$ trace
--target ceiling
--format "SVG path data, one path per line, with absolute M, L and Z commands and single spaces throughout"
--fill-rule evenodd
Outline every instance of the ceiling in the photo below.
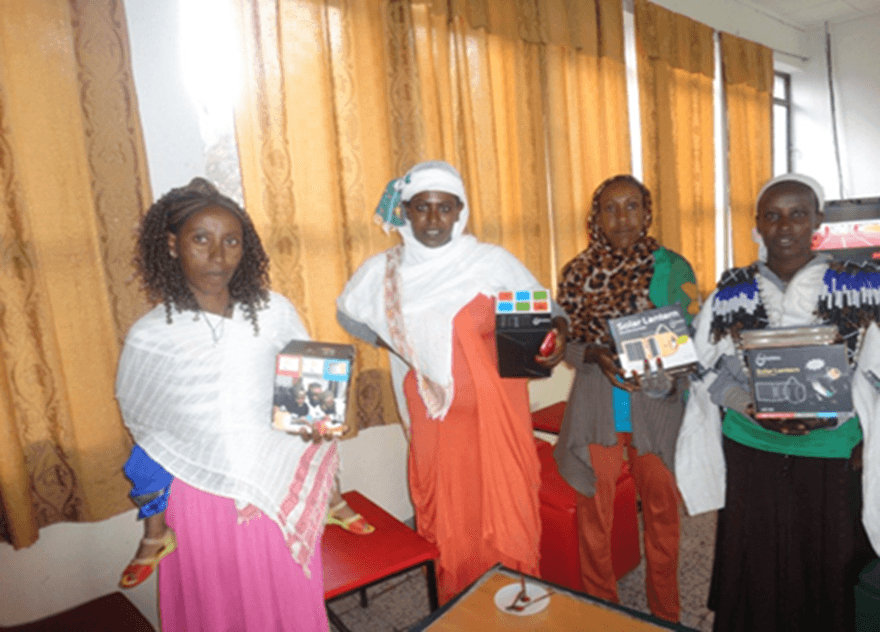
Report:
M 821 25 L 825 22 L 838 23 L 860 18 L 866 15 L 880 12 L 880 0 L 736 0 L 740 3 L 777 18 L 786 23 L 801 29 L 812 29 Z

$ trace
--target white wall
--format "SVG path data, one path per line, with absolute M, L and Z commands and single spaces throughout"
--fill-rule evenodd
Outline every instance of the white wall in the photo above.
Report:
M 125 8 L 129 31 L 133 72 L 146 148 L 153 196 L 157 198 L 172 188 L 186 184 L 193 177 L 206 175 L 204 144 L 201 137 L 198 115 L 184 83 L 180 52 L 179 15 L 179 0 L 125 0 Z
M 880 91 L 880 66 L 877 52 L 880 48 L 880 13 L 830 27 L 833 81 L 836 105 L 843 185 L 841 190 L 834 147 L 828 81 L 824 27 L 806 33 L 808 60 L 801 63 L 792 62 L 779 68 L 792 74 L 792 99 L 796 106 L 793 112 L 794 169 L 818 179 L 825 189 L 827 199 L 870 197 L 880 196 L 880 108 L 876 107 Z
M 10 626 L 28 622 L 61 612 L 93 599 L 116 591 L 121 572 L 132 558 L 143 531 L 142 524 L 136 520 L 136 509 L 98 523 L 60 523 L 40 530 L 39 540 L 33 545 L 18 552 L 4 542 L 0 547 L 0 626 Z M 132 602 L 159 630 L 155 575 L 137 588 L 125 591 Z

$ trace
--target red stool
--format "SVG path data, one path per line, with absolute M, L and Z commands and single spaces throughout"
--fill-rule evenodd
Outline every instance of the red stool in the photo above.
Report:
M 541 484 L 539 492 L 540 512 L 542 525 L 540 573 L 543 579 L 574 590 L 583 591 L 578 550 L 578 528 L 576 506 L 576 491 L 560 476 L 553 454 L 554 445 L 536 438 L 536 446 L 541 466 Z M 612 530 L 612 562 L 618 579 L 638 566 L 640 558 L 635 482 L 625 462 L 617 484 L 614 519 Z M 565 402 L 561 402 L 532 413 L 533 427 L 537 430 L 558 434 L 565 408 Z
M 362 515 L 377 530 L 367 535 L 355 535 L 337 526 L 328 526 L 325 530 L 322 541 L 322 554 L 325 598 L 329 620 L 340 630 L 347 631 L 346 627 L 329 606 L 329 602 L 355 592 L 360 592 L 362 608 L 367 606 L 366 588 L 417 567 L 425 565 L 429 606 L 432 612 L 438 608 L 438 600 L 434 561 L 440 555 L 435 546 L 357 491 L 351 491 L 342 495 L 351 508 Z

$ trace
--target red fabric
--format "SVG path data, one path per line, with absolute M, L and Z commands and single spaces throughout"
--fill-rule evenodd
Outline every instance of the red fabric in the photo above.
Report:
M 591 498 L 578 494 L 578 516 L 580 527 L 580 551 L 582 575 L 586 592 L 618 604 L 617 584 L 612 561 L 611 534 L 613 521 L 616 484 L 622 468 L 625 448 L 640 498 L 645 526 L 645 552 L 647 563 L 646 589 L 649 608 L 655 616 L 672 621 L 679 620 L 680 611 L 677 573 L 680 530 L 678 507 L 678 495 L 673 476 L 666 468 L 659 457 L 653 454 L 639 455 L 631 445 L 631 433 L 618 433 L 618 445 L 609 447 L 591 444 L 590 451 L 593 466 L 597 479 L 595 496 Z
M 441 421 L 431 420 L 419 395 L 414 374 L 408 373 L 404 386 L 412 422 L 409 467 L 410 490 L 416 512 L 416 522 L 419 533 L 438 548 L 440 555 L 437 566 L 439 599 L 444 604 L 497 562 L 533 575 L 538 575 L 540 528 L 538 497 L 540 467 L 533 440 L 525 379 L 500 378 L 497 369 L 494 329 L 494 305 L 492 299 L 479 295 L 459 312 L 454 320 L 452 369 L 455 383 L 454 400 L 447 416 Z

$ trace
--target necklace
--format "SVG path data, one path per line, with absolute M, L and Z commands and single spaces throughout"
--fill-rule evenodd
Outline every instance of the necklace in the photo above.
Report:
M 219 320 L 213 324 L 208 316 L 208 313 L 200 309 L 199 313 L 208 326 L 211 332 L 212 339 L 215 345 L 222 338 L 224 331 L 224 327 L 227 315 L 229 315 L 231 311 L 232 305 L 228 305 L 222 314 L 219 315 Z

